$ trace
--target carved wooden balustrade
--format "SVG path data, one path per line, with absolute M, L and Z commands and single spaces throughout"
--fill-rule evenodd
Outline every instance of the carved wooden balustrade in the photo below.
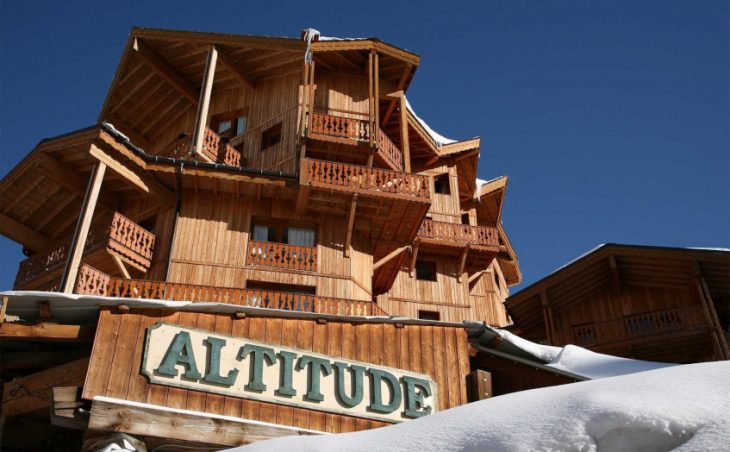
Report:
M 203 146 L 202 151 L 205 156 L 214 162 L 237 167 L 241 165 L 241 153 L 229 144 L 222 141 L 221 137 L 210 129 L 206 127 L 203 140 Z M 168 146 L 160 155 L 162 156 L 182 159 L 187 157 L 192 147 L 192 137 L 188 134 L 184 134 Z
M 398 171 L 403 171 L 403 156 L 401 151 L 393 142 L 383 130 L 381 129 L 378 135 L 378 153 L 390 166 Z
M 492 227 L 464 225 L 465 224 L 441 222 L 430 220 L 424 220 L 418 232 L 417 237 L 421 239 L 434 240 L 460 244 L 466 244 L 474 246 L 493 247 L 498 247 L 499 245 L 497 228 Z
M 114 297 L 199 302 L 221 303 L 252 307 L 349 316 L 388 316 L 383 310 L 371 301 L 343 299 L 304 294 L 289 293 L 255 289 L 247 289 L 219 287 L 111 277 L 86 265 L 80 272 L 76 287 L 76 293 L 81 294 Z
M 316 246 L 312 247 L 291 245 L 280 243 L 250 240 L 248 246 L 247 265 L 256 265 L 310 271 L 317 271 L 317 250 Z
M 155 235 L 146 230 L 119 213 L 115 212 L 98 218 L 90 227 L 84 249 L 84 255 L 104 247 L 118 254 L 122 257 L 145 269 L 149 267 L 153 252 L 155 240 Z M 58 243 L 46 251 L 37 253 L 21 262 L 15 281 L 15 287 L 17 288 L 47 273 L 55 271 L 64 266 L 68 257 L 68 246 L 71 240 L 67 240 Z
M 377 168 L 321 160 L 305 159 L 308 179 L 311 186 L 355 193 L 361 193 L 371 195 L 382 195 L 417 201 L 430 202 L 430 191 L 427 176 L 393 171 Z
M 678 331 L 684 331 L 707 326 L 707 322 L 700 306 L 686 306 L 678 308 L 650 312 L 602 322 L 577 326 L 567 330 L 559 331 L 554 334 L 555 345 L 574 344 L 583 346 L 608 344 L 637 339 Z
M 319 134 L 332 137 L 349 139 L 366 142 L 370 141 L 370 125 L 368 120 L 347 117 L 314 112 L 311 116 L 309 134 Z

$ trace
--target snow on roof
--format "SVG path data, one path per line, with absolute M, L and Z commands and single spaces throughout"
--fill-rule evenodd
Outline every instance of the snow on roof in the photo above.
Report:
M 406 97 L 405 99 L 407 108 L 414 117 L 417 120 L 439 147 L 447 144 L 456 143 L 458 140 L 453 140 L 445 137 L 439 134 L 429 127 L 428 124 L 417 115 Z
M 476 192 L 478 195 L 481 191 L 482 187 L 496 181 L 505 177 L 507 177 L 503 175 L 489 180 L 485 180 L 478 178 L 476 178 Z
M 577 450 L 622 451 L 630 450 L 657 451 L 678 448 L 682 450 L 725 450 L 730 442 L 730 392 L 723 390 L 730 372 L 730 361 L 722 361 L 679 366 L 606 379 L 582 382 L 513 393 L 464 405 L 416 420 L 373 430 L 332 435 L 284 437 L 229 450 L 262 452 L 283 450 L 314 451 L 338 450 L 344 452 L 383 450 L 396 451 L 483 451 Z
M 663 368 L 676 366 L 676 364 L 663 363 L 637 360 L 596 353 L 581 347 L 572 345 L 568 345 L 563 347 L 559 354 L 548 363 L 547 366 L 593 379 L 605 378 Z

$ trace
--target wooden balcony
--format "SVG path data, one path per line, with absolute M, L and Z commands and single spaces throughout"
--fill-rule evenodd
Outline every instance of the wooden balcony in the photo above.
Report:
M 230 145 L 222 141 L 221 137 L 210 129 L 206 128 L 203 141 L 203 147 L 202 151 L 206 158 L 213 162 L 227 165 L 237 167 L 241 166 L 241 156 L 240 152 Z M 192 147 L 192 137 L 186 134 L 172 143 L 165 151 L 160 154 L 162 156 L 183 159 L 187 157 Z
M 464 225 L 465 224 L 441 222 L 430 220 L 424 220 L 418 232 L 417 236 L 422 242 L 427 243 L 442 244 L 448 246 L 452 246 L 463 247 L 464 246 L 488 248 L 494 251 L 498 251 L 499 242 L 497 228 L 492 227 Z
M 305 159 L 306 179 L 312 187 L 328 189 L 341 192 L 362 194 L 368 196 L 387 197 L 413 201 L 430 202 L 430 190 L 427 176 L 394 171 L 377 168 L 321 160 Z
M 290 245 L 281 243 L 250 240 L 249 243 L 246 264 L 256 266 L 263 266 L 317 272 L 317 250 L 316 246 L 311 247 Z
M 111 277 L 85 264 L 80 270 L 75 292 L 79 294 L 126 298 L 135 298 L 178 301 L 222 303 L 251 307 L 348 316 L 386 316 L 387 314 L 374 303 L 370 301 L 342 299 L 312 295 L 280 292 L 264 290 L 217 287 Z
M 84 257 L 94 261 L 97 265 L 101 265 L 103 261 L 108 259 L 110 253 L 116 256 L 139 271 L 144 272 L 149 268 L 154 250 L 155 235 L 141 227 L 124 216 L 116 212 L 103 216 L 93 223 L 90 229 L 84 249 Z M 44 287 L 63 270 L 68 256 L 70 238 L 21 262 L 14 285 L 15 289 L 24 289 Z
M 588 347 L 629 342 L 680 331 L 690 331 L 694 329 L 707 328 L 707 322 L 700 306 L 687 306 L 678 308 L 666 310 L 655 311 L 599 323 L 576 326 L 571 329 L 556 332 L 554 336 L 555 345 L 573 344 Z
M 357 146 L 370 144 L 371 138 L 371 125 L 369 120 L 315 112 L 312 116 L 311 126 L 308 131 L 308 137 L 316 140 Z M 403 156 L 401 151 L 382 129 L 378 128 L 377 138 L 375 143 L 377 151 L 377 156 L 380 161 L 395 171 L 403 171 Z

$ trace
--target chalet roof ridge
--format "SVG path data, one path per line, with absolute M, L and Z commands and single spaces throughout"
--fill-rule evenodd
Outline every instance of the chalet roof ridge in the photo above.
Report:
M 236 33 L 214 32 L 193 30 L 171 29 L 152 27 L 145 27 L 133 26 L 130 32 L 130 38 L 165 39 L 190 39 L 202 43 L 206 43 L 212 41 L 228 42 L 232 44 L 237 42 L 244 43 L 250 43 L 250 41 L 280 41 L 283 43 L 292 44 L 297 50 L 306 48 L 306 44 L 298 37 L 284 36 L 261 35 L 245 33 Z
M 650 250 L 660 252 L 692 252 L 712 254 L 723 253 L 727 253 L 730 259 L 730 248 L 692 247 L 664 246 L 632 244 L 609 242 L 598 245 L 587 251 L 558 268 L 547 275 L 508 297 L 504 303 L 509 308 L 509 302 L 532 296 L 534 291 L 559 275 L 569 271 L 581 263 L 585 262 L 602 254 L 610 253 L 611 250 Z

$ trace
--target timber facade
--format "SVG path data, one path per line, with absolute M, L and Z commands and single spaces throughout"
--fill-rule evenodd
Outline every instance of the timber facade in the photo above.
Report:
M 330 39 L 309 28 L 298 38 L 277 38 L 133 28 L 126 45 L 95 126 L 41 141 L 0 183 L 0 233 L 22 245 L 27 258 L 20 263 L 12 292 L 3 298 L 0 332 L 20 352 L 35 350 L 33 359 L 3 362 L 3 416 L 45 416 L 51 403 L 51 424 L 86 431 L 85 447 L 90 449 L 101 432 L 126 432 L 153 444 L 196 445 L 207 431 L 214 446 L 236 445 L 283 435 L 370 429 L 453 407 L 484 396 L 467 397 L 467 378 L 473 364 L 465 320 L 500 327 L 511 323 L 502 303 L 521 278 L 517 257 L 501 222 L 507 179 L 477 180 L 480 138 L 457 141 L 442 138 L 417 116 L 405 97 L 421 57 L 377 39 Z M 148 338 L 166 331 L 165 350 Z M 197 430 L 177 427 L 175 419 L 184 419 Z M 224 344 L 241 343 L 239 354 Z

